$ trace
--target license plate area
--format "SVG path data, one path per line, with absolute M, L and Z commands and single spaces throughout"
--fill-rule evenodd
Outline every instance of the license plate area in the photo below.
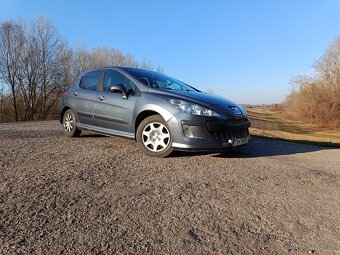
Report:
M 250 139 L 250 136 L 247 136 L 239 138 L 234 138 L 231 142 L 231 144 L 235 147 L 243 145 L 249 143 Z

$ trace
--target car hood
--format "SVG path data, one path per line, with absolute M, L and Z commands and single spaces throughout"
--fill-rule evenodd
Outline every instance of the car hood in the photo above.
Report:
M 241 107 L 235 103 L 227 99 L 220 96 L 213 95 L 202 92 L 190 91 L 170 90 L 150 89 L 148 93 L 156 94 L 168 98 L 176 98 L 189 101 L 205 106 L 223 113 L 229 117 L 246 117 L 246 111 Z M 235 113 L 231 107 L 237 107 L 242 113 Z

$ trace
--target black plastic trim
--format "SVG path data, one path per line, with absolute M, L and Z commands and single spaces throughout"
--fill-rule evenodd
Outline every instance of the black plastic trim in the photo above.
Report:
M 77 112 L 77 115 L 85 117 L 88 117 L 93 118 L 93 114 L 85 113 L 81 112 Z
M 94 119 L 106 120 L 104 121 L 109 121 L 117 123 L 125 124 L 129 124 L 128 122 L 118 119 L 111 118 L 97 115 L 93 116 L 96 118 Z
M 242 122 L 229 123 L 223 122 L 219 120 L 213 121 L 215 120 L 207 121 L 206 122 L 206 126 L 209 132 L 217 132 L 226 130 L 230 130 L 245 129 L 250 127 L 251 125 L 251 124 L 250 120 L 246 119 Z
M 195 126 L 202 126 L 202 122 L 190 120 L 183 120 L 181 121 L 182 125 Z

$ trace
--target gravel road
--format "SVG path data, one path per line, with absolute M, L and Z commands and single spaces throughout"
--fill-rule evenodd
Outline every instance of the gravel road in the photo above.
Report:
M 0 124 L 0 254 L 223 254 L 340 254 L 340 150 L 258 138 L 254 138 L 249 146 L 241 148 L 235 153 L 227 155 L 177 153 L 172 158 L 159 159 L 146 156 L 139 150 L 134 141 L 121 138 L 84 133 L 82 137 L 71 139 L 63 136 L 61 125 L 56 121 Z

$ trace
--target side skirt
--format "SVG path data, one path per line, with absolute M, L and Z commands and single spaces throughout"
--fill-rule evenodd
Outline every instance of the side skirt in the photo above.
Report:
M 77 126 L 79 129 L 83 130 L 92 131 L 103 134 L 113 136 L 118 136 L 127 138 L 131 139 L 135 139 L 135 134 L 133 133 L 118 131 L 110 129 L 98 127 L 90 125 L 78 123 Z

